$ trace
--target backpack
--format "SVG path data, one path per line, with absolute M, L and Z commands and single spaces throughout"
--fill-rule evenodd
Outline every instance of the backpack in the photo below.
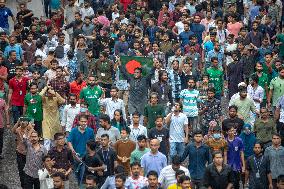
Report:
M 60 59 L 64 58 L 64 45 L 58 45 L 55 49 L 55 57 Z

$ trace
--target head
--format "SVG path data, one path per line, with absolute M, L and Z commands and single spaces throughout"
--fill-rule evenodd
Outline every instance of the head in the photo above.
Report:
M 94 139 L 92 139 L 88 141 L 87 140 L 86 147 L 88 153 L 92 153 L 95 152 L 97 147 L 96 142 Z
M 88 103 L 84 101 L 81 101 L 80 106 L 80 113 L 86 115 L 86 114 L 88 111 Z
M 258 85 L 259 77 L 255 74 L 253 74 L 250 78 L 250 80 L 249 81 L 252 86 L 254 86 Z
M 79 127 L 81 130 L 85 130 L 87 126 L 88 121 L 88 117 L 87 116 L 82 114 L 82 115 L 79 116 Z
M 187 82 L 188 86 L 188 89 L 194 89 L 195 85 L 195 81 L 193 77 L 190 77 Z
M 260 117 L 263 119 L 268 119 L 269 117 L 269 112 L 267 108 L 265 107 L 261 107 L 260 110 Z
M 58 146 L 63 147 L 65 144 L 65 134 L 60 132 L 61 133 L 56 133 L 54 136 L 55 143 L 57 147 Z
M 214 45 L 214 50 L 218 52 L 219 52 L 220 48 L 220 44 L 217 42 L 215 42 Z
M 201 17 L 199 15 L 195 15 L 194 18 L 194 22 L 196 23 L 200 23 L 201 21 Z
M 193 134 L 194 142 L 197 143 L 201 143 L 203 140 L 203 134 L 202 130 L 198 129 L 194 131 Z
M 119 91 L 117 87 L 113 86 L 112 88 L 111 86 L 110 94 L 112 98 L 117 98 L 118 96 L 118 91 Z
M 179 170 L 180 168 L 181 163 L 180 158 L 180 156 L 176 155 L 172 157 L 172 169 L 175 171 Z
M 118 122 L 122 122 L 123 120 L 123 113 L 121 109 L 116 109 L 114 112 L 114 121 Z
M 50 155 L 46 155 L 44 156 L 43 156 L 42 160 L 44 167 L 49 169 L 53 167 L 54 165 L 54 161 L 52 161 L 52 157 Z
M 191 187 L 191 182 L 189 181 L 191 181 L 189 176 L 184 175 L 179 178 L 179 182 L 181 186 L 182 189 L 187 189 Z
M 147 145 L 147 139 L 145 135 L 139 135 L 137 138 L 138 148 L 141 149 L 145 149 Z
M 126 177 L 123 175 L 116 175 L 115 178 L 115 183 L 116 189 L 123 189 L 124 188 L 125 180 L 126 182 Z
M 108 57 L 108 52 L 107 54 L 104 50 L 103 52 L 101 52 L 99 56 L 99 60 L 102 62 L 106 61 Z
M 156 92 L 152 92 L 150 95 L 150 103 L 156 105 L 158 102 L 158 94 Z
M 234 137 L 236 133 L 236 129 L 232 126 L 228 129 L 227 133 L 228 135 L 228 137 L 233 138 Z
M 92 188 L 96 187 L 96 185 L 97 181 L 96 183 L 97 178 L 93 175 L 87 175 L 86 177 L 85 186 L 86 184 L 86 189 L 94 189 Z
M 150 142 L 150 146 L 151 152 L 155 154 L 156 153 L 157 153 L 160 146 L 160 141 L 157 139 L 151 139 Z
M 0 0 L 0 8 L 4 8 L 6 3 L 6 0 Z
M 281 138 L 280 134 L 276 133 L 275 132 L 272 136 L 272 144 L 276 146 L 280 146 L 281 144 Z
M 131 171 L 131 175 L 136 178 L 138 178 L 140 176 L 141 170 L 141 164 L 138 162 L 134 162 L 130 165 Z
M 58 61 L 55 59 L 54 58 L 51 62 L 51 68 L 52 70 L 56 70 L 56 69 L 59 65 Z
M 277 188 L 280 189 L 284 189 L 284 175 L 279 175 L 277 178 Z
M 179 102 L 175 102 L 173 107 L 173 111 L 176 112 L 181 112 L 183 107 L 182 108 L 182 104 Z
M 57 172 L 53 174 L 52 177 L 53 181 L 54 189 L 64 189 L 64 182 L 65 176 L 64 174 L 60 172 Z
M 95 77 L 96 76 L 89 76 L 88 79 L 88 84 L 90 87 L 94 87 L 97 83 L 97 81 Z
M 243 126 L 243 130 L 244 134 L 248 135 L 252 134 L 251 133 L 252 126 L 250 124 L 246 124 Z
M 160 72 L 159 70 L 159 81 L 162 82 L 167 82 L 168 80 L 168 74 L 165 70 L 161 70 Z
M 222 138 L 221 131 L 221 127 L 217 126 L 213 128 L 213 132 L 212 135 L 215 141 L 216 140 L 220 140 Z
M 268 52 L 265 54 L 265 60 L 268 64 L 269 63 L 272 61 L 272 53 Z
M 38 85 L 35 83 L 31 83 L 29 87 L 30 87 L 30 93 L 34 95 L 35 94 L 37 93 L 38 89 Z
M 158 173 L 155 171 L 149 171 L 149 174 L 148 172 L 147 176 L 149 187 L 155 188 L 156 187 L 159 185 L 158 180 Z
M 106 129 L 110 126 L 110 117 L 106 114 L 101 114 L 99 118 L 100 126 Z
M 223 163 L 223 155 L 221 151 L 216 151 L 212 153 L 213 161 L 216 165 L 222 165 Z
M 239 94 L 241 99 L 245 99 L 247 96 L 247 89 L 245 86 L 243 89 L 242 87 L 239 91 Z
M 18 59 L 17 58 L 17 55 L 15 50 L 11 50 L 9 53 L 9 59 L 14 60 Z
M 155 120 L 155 124 L 157 128 L 159 128 L 163 127 L 163 117 L 158 115 Z
M 76 95 L 71 93 L 69 96 L 69 102 L 72 106 L 76 105 L 77 102 Z
M 134 78 L 137 79 L 141 78 L 142 76 L 142 68 L 136 68 L 134 71 Z
M 37 144 L 39 141 L 39 137 L 37 132 L 36 131 L 32 131 L 29 138 L 31 143 L 33 144 Z
M 263 148 L 262 144 L 260 142 L 256 142 L 254 145 L 253 152 L 254 150 L 255 155 L 257 155 L 257 156 L 261 154 L 262 154 Z
M 207 96 L 208 94 L 208 99 L 214 99 L 215 95 L 215 88 L 211 87 L 208 88 Z
M 279 77 L 283 79 L 284 79 L 284 66 L 282 66 L 278 68 L 279 72 Z
M 56 78 L 62 78 L 63 74 L 63 67 L 59 66 L 56 68 Z
M 129 135 L 131 131 L 129 127 L 123 127 L 121 130 L 120 135 L 121 133 L 121 139 L 124 140 L 128 140 Z
M 176 179 L 178 184 L 180 184 L 180 178 L 185 175 L 185 172 L 184 171 L 179 169 L 179 170 L 176 171 L 175 174 Z
M 211 63 L 212 67 L 217 68 L 218 68 L 218 58 L 216 57 L 212 57 L 211 59 Z

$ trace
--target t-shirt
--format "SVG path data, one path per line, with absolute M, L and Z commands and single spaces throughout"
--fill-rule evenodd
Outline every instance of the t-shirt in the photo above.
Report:
M 103 93 L 101 87 L 99 86 L 95 86 L 92 88 L 89 86 L 85 88 L 80 92 L 80 99 L 82 99 L 88 103 L 88 109 L 90 113 L 96 116 L 98 116 L 98 115 L 100 111 L 100 107 L 98 99 L 100 98 Z
M 148 136 L 150 140 L 153 139 L 158 139 L 160 142 L 160 146 L 159 151 L 165 155 L 167 156 L 168 152 L 167 148 L 167 144 L 169 139 L 169 130 L 166 128 L 164 127 L 160 130 L 159 130 L 156 128 L 152 128 L 149 132 Z
M 24 100 L 24 104 L 27 106 L 26 115 L 26 116 L 32 118 L 36 121 L 42 121 L 43 119 L 42 99 L 42 97 L 38 94 L 32 95 L 31 93 L 27 93 Z
M 244 146 L 242 141 L 243 140 L 238 137 L 237 137 L 232 141 L 231 142 L 228 138 L 227 140 L 228 146 L 228 151 L 227 155 L 228 159 L 228 165 L 230 165 L 234 172 L 235 171 L 240 171 L 242 167 L 241 158 L 241 152 L 245 151 L 244 150 Z
M 13 16 L 13 14 L 11 10 L 12 9 L 10 9 L 7 7 L 4 7 L 0 8 L 0 27 L 3 28 L 9 29 L 9 25 L 8 18 L 9 16 Z
M 193 90 L 185 89 L 181 91 L 180 95 L 180 99 L 184 100 L 183 101 L 183 110 L 184 114 L 188 117 L 197 117 L 198 115 L 198 102 L 200 102 L 201 101 L 199 97 L 199 91 L 194 89 Z
M 169 141 L 172 142 L 183 142 L 185 137 L 184 129 L 186 124 L 188 124 L 188 119 L 185 114 L 181 113 L 179 113 L 176 117 L 173 113 L 171 117 L 170 130 L 170 137 Z
M 24 77 L 20 80 L 19 80 L 14 77 L 9 82 L 9 88 L 13 90 L 11 98 L 11 104 L 14 106 L 24 106 L 24 100 L 26 93 L 28 78 Z
M 280 33 L 282 34 L 278 34 L 276 37 L 276 39 L 278 42 L 282 42 L 281 46 L 280 44 L 279 47 L 279 53 L 282 58 L 284 55 L 284 34 Z
M 140 164 L 142 156 L 146 153 L 150 151 L 150 149 L 148 148 L 146 148 L 142 151 L 137 148 L 137 149 L 132 152 L 131 155 L 130 164 L 132 164 L 134 162 L 139 162 Z
M 280 115 L 279 122 L 284 123 L 284 94 L 278 101 L 277 105 L 275 106 L 278 108 L 280 108 Z
M 255 113 L 256 108 L 254 104 L 254 101 L 248 97 L 243 100 L 242 100 L 239 98 L 233 100 L 231 104 L 232 105 L 234 105 L 238 107 L 238 114 L 240 114 L 244 119 L 244 123 L 249 123 L 251 121 L 250 112 L 251 112 Z
M 18 60 L 13 61 L 7 60 L 6 60 L 3 65 L 7 68 L 8 76 L 7 75 L 7 80 L 8 82 L 11 78 L 15 77 L 16 73 L 16 68 L 17 66 L 21 66 L 22 65 L 20 61 Z
M 144 112 L 144 116 L 147 117 L 148 121 L 148 123 L 147 128 L 150 129 L 155 127 L 155 121 L 157 116 L 160 115 L 164 117 L 165 116 L 165 112 L 163 106 L 158 104 L 159 105 L 153 105 L 153 106 L 149 104 L 145 106 Z
M 272 80 L 270 84 L 269 88 L 273 90 L 272 97 L 272 105 L 275 106 L 276 106 L 277 103 L 280 97 L 284 95 L 284 79 L 281 79 L 279 76 L 273 79 Z
M 221 94 L 221 93 L 223 89 L 223 71 L 219 69 L 213 68 L 211 67 L 206 70 L 208 75 L 209 75 L 209 84 L 212 84 L 216 91 L 216 94 Z
M 83 160 L 88 167 L 99 167 L 103 165 L 103 163 L 101 159 L 100 160 L 99 156 L 95 155 L 93 156 L 89 156 L 87 153 L 83 158 Z M 97 177 L 97 173 L 95 170 L 94 174 L 87 169 L 85 169 L 84 176 L 85 178 L 87 174 L 88 175 L 96 175 Z

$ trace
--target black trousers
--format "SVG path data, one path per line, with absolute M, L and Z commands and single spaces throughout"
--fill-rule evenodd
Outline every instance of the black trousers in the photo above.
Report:
M 4 128 L 0 128 L 0 155 L 2 155 L 3 146 L 4 134 Z
M 241 173 L 238 171 L 233 171 L 234 179 L 233 185 L 234 189 L 239 189 L 240 188 L 240 184 L 238 183 L 240 183 Z
M 40 189 L 40 183 L 38 178 L 34 178 L 29 176 L 30 175 L 25 174 L 25 180 L 24 189 Z
M 42 137 L 42 121 L 34 121 L 35 126 L 34 127 L 34 128 L 38 133 L 39 136 Z
M 23 170 L 26 163 L 26 155 L 24 155 L 20 153 L 16 152 L 16 154 L 17 158 L 16 156 L 18 170 L 21 184 L 21 187 L 24 188 L 25 178 L 25 174 Z

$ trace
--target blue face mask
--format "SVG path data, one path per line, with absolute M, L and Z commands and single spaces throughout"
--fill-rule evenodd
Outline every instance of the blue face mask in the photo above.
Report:
M 217 139 L 221 138 L 221 134 L 219 133 L 215 133 L 214 135 L 213 133 L 213 138 Z
M 80 110 L 81 113 L 85 113 L 87 110 L 87 108 L 81 107 Z

